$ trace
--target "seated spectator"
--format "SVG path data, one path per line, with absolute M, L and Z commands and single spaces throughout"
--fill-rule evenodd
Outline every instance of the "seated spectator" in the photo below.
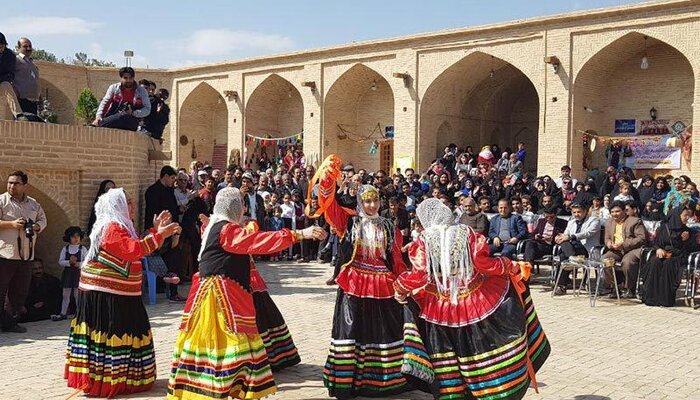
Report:
M 619 186 L 620 189 L 617 195 L 613 197 L 613 201 L 619 201 L 623 203 L 634 201 L 634 199 L 631 193 L 631 184 L 623 181 Z
M 588 211 L 588 216 L 598 219 L 600 222 L 601 226 L 604 226 L 606 222 L 610 217 L 610 213 L 607 207 L 604 206 L 599 196 L 594 196 L 592 200 L 592 204 Z
M 32 322 L 51 319 L 51 315 L 56 314 L 60 311 L 62 296 L 61 281 L 57 278 L 44 272 L 41 260 L 36 260 L 32 262 L 32 276 L 29 291 L 25 303 L 26 312 L 20 316 L 19 322 Z
M 538 220 L 533 235 L 533 240 L 528 241 L 525 245 L 524 256 L 525 261 L 532 263 L 537 259 L 547 255 L 551 255 L 553 251 L 553 247 L 555 243 L 555 238 L 564 232 L 567 226 L 565 221 L 556 216 L 556 211 L 552 206 L 544 210 L 544 217 Z
M 479 200 L 479 209 L 482 213 L 486 214 L 490 214 L 493 213 L 491 202 L 490 198 L 485 196 L 481 196 L 483 197 L 479 197 L 478 202 Z
M 22 110 L 18 101 L 13 83 L 15 78 L 16 62 L 16 57 L 13 51 L 9 48 L 5 36 L 0 32 L 0 100 L 0 119 L 8 120 L 9 119 L 26 119 L 22 114 Z
M 148 97 L 148 92 L 142 87 L 138 86 L 134 80 L 135 73 L 132 67 L 122 67 L 119 71 L 121 82 L 110 85 L 97 110 L 96 117 L 93 123 L 94 126 L 136 131 L 139 125 L 139 118 L 145 118 L 151 113 L 151 104 Z
M 640 218 L 626 216 L 624 209 L 625 205 L 620 202 L 612 202 L 610 209 L 611 218 L 607 222 L 605 226 L 604 242 L 607 250 L 603 255 L 603 259 L 610 259 L 621 263 L 621 268 L 624 275 L 624 289 L 622 297 L 627 298 L 634 298 L 636 294 L 636 284 L 639 271 L 639 261 L 641 256 L 642 248 L 647 243 L 647 232 Z M 612 279 L 616 279 L 611 268 L 606 268 L 605 282 L 608 289 L 612 288 L 613 283 Z M 615 296 L 614 292 L 611 296 Z
M 148 96 L 151 107 L 151 113 L 144 118 L 143 123 L 143 129 L 154 139 L 161 140 L 164 129 L 169 122 L 169 117 L 170 111 L 169 107 L 165 102 L 169 96 L 169 92 L 165 89 L 161 88 L 153 95 Z
M 631 200 L 632 201 L 625 202 L 625 212 L 628 217 L 635 217 L 639 218 L 640 217 L 639 213 L 639 209 L 635 201 Z
M 23 37 L 18 40 L 17 47 L 18 53 L 16 57 L 15 74 L 13 85 L 17 93 L 19 103 L 23 112 L 38 115 L 39 98 L 41 93 L 39 82 L 39 72 L 38 67 L 34 64 L 32 56 L 33 49 L 31 41 L 27 38 Z
M 687 224 L 693 210 L 686 204 L 671 211 L 667 218 L 657 229 L 653 245 L 653 252 L 649 261 L 643 266 L 641 271 L 643 284 L 640 291 L 641 298 L 643 303 L 650 306 L 658 306 L 671 307 L 675 305 L 677 289 L 680 285 L 681 276 L 687 262 L 687 255 L 695 249 L 694 240 L 690 240 L 692 236 Z
M 462 202 L 462 204 L 464 211 L 460 217 L 459 223 L 469 226 L 476 232 L 486 236 L 489 230 L 489 222 L 487 216 L 476 207 L 476 203 L 473 198 L 465 196 Z
M 661 221 L 665 218 L 661 212 L 661 206 L 657 203 L 652 200 L 648 200 L 645 205 L 644 209 L 641 213 L 641 219 L 648 221 Z
M 564 260 L 574 256 L 583 256 L 588 257 L 592 249 L 600 244 L 600 221 L 596 218 L 588 216 L 585 207 L 575 202 L 571 207 L 572 217 L 569 221 L 563 233 L 555 237 L 555 243 L 561 246 L 561 258 Z M 564 272 L 561 277 L 558 285 L 554 290 L 554 295 L 562 295 L 566 293 L 566 286 L 571 283 L 569 276 L 570 272 Z
M 498 214 L 490 221 L 489 234 L 489 247 L 491 255 L 500 252 L 503 257 L 512 258 L 515 254 L 517 242 L 524 240 L 528 237 L 527 227 L 523 219 L 519 216 L 511 213 L 509 202 L 505 199 L 498 201 Z
M 571 176 L 571 167 L 567 165 L 563 165 L 560 170 L 561 174 L 554 182 L 558 188 L 562 188 L 563 186 L 563 182 L 565 179 L 569 179 L 571 183 L 571 187 L 574 187 L 577 181 L 576 179 Z

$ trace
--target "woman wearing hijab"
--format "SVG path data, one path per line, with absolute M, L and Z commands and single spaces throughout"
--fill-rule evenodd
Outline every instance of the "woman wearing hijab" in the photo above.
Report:
M 175 347 L 168 388 L 168 399 L 219 399 L 231 397 L 242 399 L 257 399 L 276 392 L 276 388 L 265 347 L 257 328 L 255 308 L 252 292 L 250 255 L 276 253 L 305 238 L 321 239 L 326 235 L 323 229 L 315 227 L 294 231 L 288 229 L 266 232 L 245 229 L 242 225 L 244 204 L 238 189 L 229 187 L 218 192 L 212 216 L 208 221 L 203 236 L 203 244 L 199 256 L 199 275 L 194 276 Z
M 329 396 L 345 399 L 360 396 L 384 398 L 410 389 L 401 372 L 403 353 L 403 307 L 393 299 L 393 284 L 396 276 L 406 270 L 401 251 L 402 244 L 401 233 L 392 220 L 379 215 L 379 193 L 373 186 L 365 185 L 358 188 L 356 210 L 344 207 L 337 202 L 335 195 L 342 162 L 336 155 L 330 155 L 323 163 L 310 185 L 318 181 L 319 208 L 312 218 L 322 215 L 336 231 L 340 239 L 338 260 L 341 270 L 336 279 L 339 286 L 334 313 L 330 351 L 323 372 L 324 385 L 328 388 Z
M 649 175 L 645 175 L 641 180 L 641 182 L 638 188 L 639 200 L 642 205 L 645 205 L 652 195 L 654 190 L 654 182 L 653 178 Z
M 653 190 L 651 195 L 650 200 L 657 204 L 660 208 L 664 205 L 666 197 L 670 191 L 670 187 L 668 183 L 664 177 L 658 177 L 655 181 L 653 185 Z
M 664 204 L 663 210 L 664 214 L 668 215 L 670 211 L 678 207 L 682 204 L 686 202 L 690 199 L 690 195 L 684 190 L 686 185 L 686 181 L 683 176 L 674 179 L 672 188 L 665 199 Z
M 65 370 L 68 386 L 82 391 L 89 397 L 111 397 L 150 390 L 156 378 L 155 356 L 149 320 L 141 299 L 142 273 L 141 259 L 150 254 L 163 244 L 164 239 L 180 232 L 180 227 L 171 221 L 171 214 L 166 211 L 154 217 L 152 230 L 145 238 L 139 239 L 132 222 L 134 208 L 131 200 L 121 188 L 114 188 L 100 196 L 95 206 L 96 220 L 90 237 L 91 245 L 83 264 L 80 276 L 77 313 L 71 324 Z
M 113 180 L 103 180 L 100 184 L 95 198 L 89 219 L 87 227 L 86 234 L 89 236 L 96 219 L 95 206 L 100 196 L 116 186 Z
M 641 274 L 643 285 L 640 295 L 643 303 L 650 306 L 660 306 L 671 307 L 675 305 L 676 292 L 680 284 L 681 275 L 689 254 L 693 249 L 695 240 L 691 240 L 692 235 L 687 223 L 695 207 L 689 204 L 686 203 L 672 210 L 668 215 L 665 222 L 657 228 L 653 247 L 654 251 L 650 259 L 642 269 Z
M 420 237 L 410 245 L 409 252 L 413 267 L 410 271 L 402 273 L 394 283 L 396 301 L 405 303 L 408 297 L 419 306 L 418 319 L 405 324 L 405 342 L 411 356 L 405 362 L 403 372 L 424 381 L 436 399 L 523 399 L 531 382 L 537 388 L 535 373 L 543 365 L 550 352 L 550 346 L 540 324 L 525 281 L 529 276 L 530 265 L 514 263 L 505 257 L 491 258 L 485 238 L 464 224 L 455 224 L 450 210 L 435 199 L 427 199 L 418 206 L 417 215 L 424 229 Z

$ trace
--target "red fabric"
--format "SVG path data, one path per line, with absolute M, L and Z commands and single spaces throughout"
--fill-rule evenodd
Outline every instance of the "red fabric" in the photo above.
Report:
M 312 190 L 309 190 L 307 196 L 307 206 L 306 213 L 309 218 L 315 218 L 323 214 L 326 220 L 335 231 L 340 238 L 344 237 L 348 221 L 348 216 L 355 215 L 354 210 L 342 207 L 338 204 L 335 198 L 337 190 L 337 181 L 341 175 L 340 169 L 342 162 L 338 156 L 331 153 L 323 162 L 314 176 L 309 183 L 309 188 L 313 188 L 318 183 L 317 197 L 319 206 L 313 214 L 310 211 L 311 198 Z
M 250 282 L 251 288 L 253 292 L 264 292 L 268 290 L 268 288 L 264 280 L 258 271 L 251 257 L 251 267 Z
M 148 236 L 141 240 L 133 238 L 125 228 L 115 223 L 108 225 L 102 239 L 101 246 L 105 251 L 126 261 L 133 262 L 139 261 L 145 256 L 151 254 L 148 251 L 149 246 L 145 245 L 149 240 Z M 163 242 L 163 238 L 154 230 L 150 230 L 150 234 L 155 238 L 158 248 Z
M 134 99 L 136 91 L 136 87 L 135 85 L 130 88 L 127 88 L 123 86 L 121 88 L 121 100 L 126 103 L 128 103 L 134 105 Z
M 283 229 L 279 231 L 272 231 L 266 232 L 258 231 L 254 231 L 244 228 L 237 224 L 229 223 L 222 228 L 220 238 L 220 243 L 225 251 L 235 254 L 263 255 L 276 253 L 287 248 L 296 242 L 295 235 L 288 229 Z
M 68 366 L 65 366 L 65 379 L 67 379 L 68 387 L 75 388 L 83 391 L 83 395 L 89 397 L 112 398 L 117 396 L 121 397 L 129 394 L 142 392 L 150 390 L 155 382 L 144 385 L 134 386 L 125 382 L 115 383 L 98 381 L 90 378 L 89 374 L 85 373 L 67 372 Z
M 393 297 L 393 284 L 395 280 L 395 276 L 383 263 L 372 260 L 367 261 L 356 258 L 351 263 L 344 267 L 338 275 L 336 281 L 343 291 L 356 297 L 369 298 L 389 298 Z
M 488 246 L 484 237 L 471 231 L 469 237 L 469 242 L 475 273 L 471 281 L 466 283 L 466 287 L 458 297 L 457 304 L 452 304 L 447 295 L 438 293 L 434 282 L 428 282 L 427 265 L 424 240 L 419 237 L 409 248 L 409 257 L 413 265 L 412 270 L 399 275 L 394 285 L 395 291 L 403 295 L 411 293 L 420 306 L 421 310 L 421 316 L 428 321 L 445 326 L 460 326 L 475 322 L 486 317 L 500 305 L 509 288 L 509 276 L 512 270 L 512 262 L 505 258 L 493 258 L 489 256 Z

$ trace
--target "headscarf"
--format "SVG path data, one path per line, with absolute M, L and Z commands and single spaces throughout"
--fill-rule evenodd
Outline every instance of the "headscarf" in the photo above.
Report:
M 394 227 L 391 220 L 380 216 L 379 213 L 370 216 L 365 212 L 363 204 L 363 199 L 375 197 L 379 202 L 380 196 L 379 190 L 372 185 L 361 185 L 357 192 L 357 204 L 356 208 L 357 214 L 360 218 L 356 219 L 352 227 L 352 235 L 351 237 L 353 242 L 362 244 L 361 249 L 363 256 L 370 258 L 378 256 L 382 258 L 386 258 L 386 250 L 396 238 L 393 237 L 393 231 Z
M 240 224 L 243 218 L 243 201 L 239 189 L 232 187 L 226 187 L 218 192 L 211 217 L 202 237 L 202 245 L 197 259 L 200 260 L 212 228 L 217 222 L 226 221 L 236 224 Z
M 130 218 L 126 194 L 123 188 L 115 188 L 108 191 L 99 197 L 95 205 L 96 220 L 92 228 L 90 235 L 90 240 L 91 244 L 86 257 L 83 261 L 83 266 L 96 257 L 99 252 L 103 235 L 107 226 L 114 223 L 126 229 L 132 238 L 137 239 L 139 237 Z
M 425 243 L 428 279 L 434 278 L 438 292 L 449 296 L 451 303 L 456 304 L 459 291 L 471 278 L 473 271 L 473 265 L 469 243 L 470 228 L 465 225 L 455 223 L 451 210 L 438 199 L 431 198 L 423 201 L 417 207 L 416 214 L 424 228 L 422 233 Z

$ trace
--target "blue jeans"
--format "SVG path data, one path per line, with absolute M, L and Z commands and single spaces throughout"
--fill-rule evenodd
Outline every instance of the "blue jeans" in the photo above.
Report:
M 511 260 L 514 256 L 516 251 L 516 245 L 511 244 L 507 243 L 502 243 L 499 247 L 494 244 L 489 244 L 490 255 L 493 255 L 495 253 L 501 253 L 501 256 L 511 258 Z

